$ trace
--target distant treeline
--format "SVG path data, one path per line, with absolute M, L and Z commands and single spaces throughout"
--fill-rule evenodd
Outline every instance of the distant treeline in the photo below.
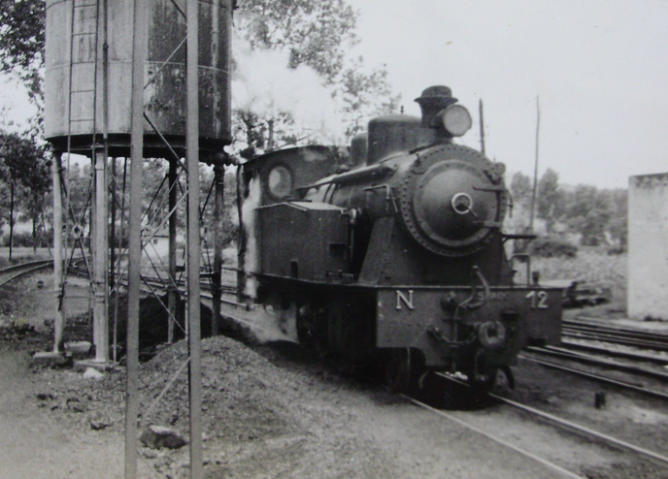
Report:
M 620 188 L 614 189 L 599 189 L 594 186 L 581 184 L 573 187 L 559 184 L 559 174 L 552 169 L 548 169 L 539 180 L 535 205 L 535 230 L 540 234 L 559 237 L 574 244 L 589 246 L 607 245 L 622 252 L 627 247 L 627 214 L 628 190 Z M 514 207 L 513 216 L 510 223 L 515 231 L 525 230 L 529 225 L 532 199 L 533 183 L 529 176 L 517 171 L 511 178 L 510 187 Z

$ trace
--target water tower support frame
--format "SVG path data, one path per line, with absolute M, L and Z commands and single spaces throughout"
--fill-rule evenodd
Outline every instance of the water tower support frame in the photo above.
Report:
M 53 353 L 60 353 L 62 349 L 64 325 L 63 302 L 63 283 L 64 279 L 63 270 L 63 210 L 61 180 L 61 158 L 62 152 L 54 152 L 52 165 L 54 221 L 54 247 L 53 251 L 54 263 L 54 295 L 55 299 L 54 342 Z

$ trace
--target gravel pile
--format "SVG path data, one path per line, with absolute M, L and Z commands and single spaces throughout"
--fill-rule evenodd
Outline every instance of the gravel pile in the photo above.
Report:
M 221 336 L 202 340 L 203 423 L 206 477 L 333 477 L 393 477 L 391 459 L 364 434 L 364 418 L 341 400 L 341 389 L 349 389 L 354 400 L 368 401 L 368 395 L 355 395 L 355 389 L 368 389 L 370 385 L 359 384 L 329 373 L 315 363 L 293 362 L 290 356 L 305 354 L 290 346 L 262 350 L 267 358 L 242 343 Z M 61 413 L 72 426 L 124 433 L 125 384 L 123 371 L 109 372 L 100 380 L 84 379 L 81 373 L 44 370 L 44 374 L 62 375 L 52 388 L 39 394 L 36 399 L 40 405 Z M 140 366 L 141 429 L 153 425 L 170 427 L 188 437 L 188 406 L 187 367 L 185 367 L 147 418 L 147 412 L 166 384 L 171 380 L 187 358 L 187 342 L 181 341 L 160 351 L 154 358 Z M 187 477 L 188 447 L 177 450 L 142 448 L 141 455 L 160 473 L 172 477 Z M 397 400 L 382 392 L 375 392 L 376 400 L 391 402 Z

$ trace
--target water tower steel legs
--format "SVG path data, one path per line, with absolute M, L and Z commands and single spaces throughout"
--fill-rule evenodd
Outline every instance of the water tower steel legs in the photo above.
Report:
M 94 324 L 93 328 L 96 351 L 95 362 L 107 363 L 109 359 L 108 297 L 108 208 L 107 179 L 107 159 L 104 151 L 96 152 L 94 160 L 95 164 L 95 191 L 94 268 L 94 278 L 93 283 L 94 303 L 93 314 Z
M 170 319 L 168 325 L 168 343 L 174 343 L 175 320 L 177 309 L 177 287 L 176 283 L 177 251 L 176 235 L 177 233 L 177 213 L 176 209 L 177 199 L 177 188 L 176 186 L 178 162 L 173 158 L 169 160 L 168 186 L 169 190 L 168 197 L 168 207 L 171 214 L 169 218 L 168 229 L 168 256 L 168 272 L 169 278 L 172 283 L 168 286 L 168 307 Z
M 52 166 L 53 192 L 53 207 L 54 249 L 53 253 L 54 261 L 54 284 L 55 306 L 54 333 L 54 343 L 53 352 L 58 354 L 62 349 L 64 324 L 63 305 L 63 226 L 63 215 L 62 192 L 60 171 L 61 169 L 61 152 L 54 152 Z
M 225 168 L 223 164 L 217 163 L 214 167 L 215 197 L 214 202 L 213 222 L 214 244 L 212 280 L 213 291 L 212 304 L 212 335 L 219 335 L 219 330 L 221 303 L 221 288 L 222 280 L 221 276 L 222 260 L 223 226 L 224 198 L 224 190 Z

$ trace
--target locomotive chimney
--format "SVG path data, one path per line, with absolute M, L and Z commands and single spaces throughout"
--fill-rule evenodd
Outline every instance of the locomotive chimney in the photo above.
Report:
M 419 98 L 414 100 L 420 105 L 422 112 L 422 126 L 426 128 L 432 128 L 441 125 L 437 114 L 450 105 L 456 103 L 458 100 L 452 97 L 451 89 L 445 86 L 440 85 L 430 87 L 424 90 Z

